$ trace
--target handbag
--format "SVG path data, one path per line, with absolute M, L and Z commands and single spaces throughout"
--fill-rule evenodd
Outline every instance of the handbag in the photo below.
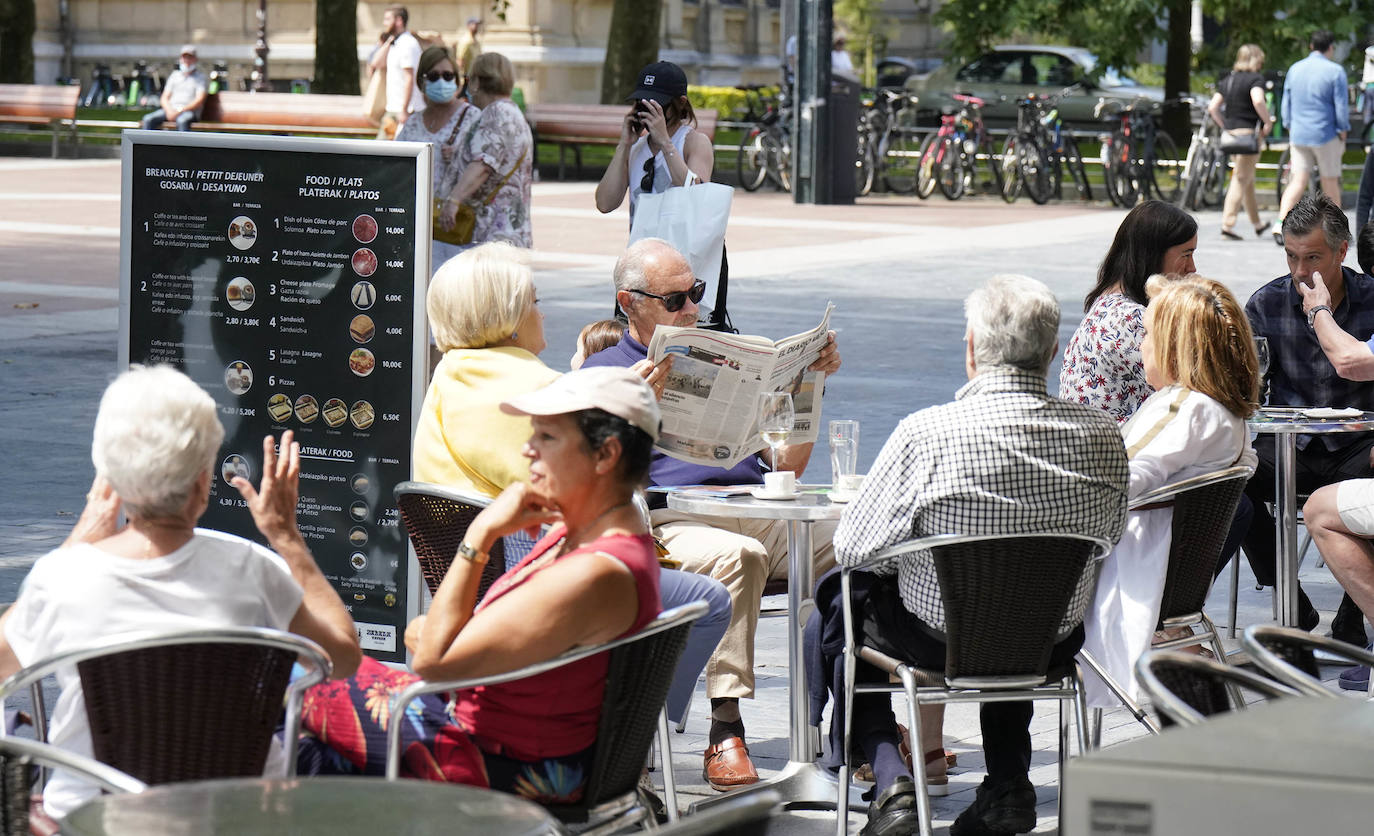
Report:
M 1244 128 L 1222 131 L 1219 142 L 1219 147 L 1222 152 L 1229 155 L 1258 154 L 1260 150 L 1258 123 L 1255 129 Z
M 466 203 L 459 203 L 454 225 L 446 230 L 439 225 L 439 218 L 443 208 L 444 198 L 435 198 L 434 203 L 432 226 L 432 236 L 433 240 L 452 245 L 459 246 L 471 244 L 473 239 L 476 218 L 474 206 Z M 528 149 L 524 149 L 521 153 L 516 162 L 480 205 L 488 206 L 521 165 Z
M 698 177 L 690 170 L 687 183 L 680 187 L 672 187 L 660 193 L 646 193 L 639 197 L 629 239 L 630 244 L 647 237 L 661 238 L 669 243 L 686 258 L 695 276 L 712 285 L 720 274 L 725 232 L 728 224 L 734 189 L 723 184 L 704 182 L 691 185 Z
M 386 68 L 382 67 L 374 72 L 370 78 L 362 100 L 362 113 L 372 124 L 380 126 L 381 120 L 385 112 L 386 98 Z

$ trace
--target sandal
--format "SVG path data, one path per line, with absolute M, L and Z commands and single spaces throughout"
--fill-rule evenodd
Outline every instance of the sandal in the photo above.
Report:
M 927 795 L 934 797 L 942 797 L 949 795 L 947 769 L 954 764 L 950 761 L 951 756 L 958 757 L 955 753 L 940 748 L 924 753 L 926 772 Z M 910 744 L 910 736 L 908 728 L 898 722 L 901 739 L 899 743 L 899 752 L 911 774 L 915 774 Z M 932 770 L 932 765 L 937 765 L 938 773 Z
M 1254 228 L 1257 237 L 1261 237 L 1271 228 L 1271 222 L 1266 222 Z
M 1244 240 L 1242 236 L 1232 230 L 1223 228 L 1221 230 L 1221 234 L 1224 238 L 1237 241 Z

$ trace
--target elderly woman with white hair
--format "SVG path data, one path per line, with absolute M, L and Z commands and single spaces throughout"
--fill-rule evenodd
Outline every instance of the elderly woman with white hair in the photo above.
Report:
M 263 439 L 263 476 L 258 489 L 240 475 L 233 478 L 270 550 L 240 537 L 195 527 L 207 507 L 223 434 L 214 400 L 184 374 L 167 366 L 135 367 L 119 376 L 105 391 L 95 423 L 92 456 L 97 474 L 80 521 L 62 547 L 38 559 L 25 580 L 18 599 L 0 621 L 0 678 L 56 654 L 86 647 L 92 640 L 220 627 L 264 627 L 287 630 L 318 642 L 331 656 L 334 677 L 350 676 L 362 657 L 350 615 L 317 566 L 295 522 L 300 451 L 289 430 L 282 436 L 280 455 L 271 436 Z M 77 672 L 70 670 L 57 674 L 60 693 L 49 731 L 50 742 L 90 757 L 92 744 Z M 44 790 L 47 814 L 59 818 L 100 792 L 98 788 L 58 770 Z M 119 525 L 121 507 L 129 521 Z

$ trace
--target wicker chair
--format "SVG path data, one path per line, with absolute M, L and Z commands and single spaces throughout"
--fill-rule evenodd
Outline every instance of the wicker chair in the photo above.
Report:
M 845 635 L 844 666 L 844 752 L 850 749 L 854 694 L 904 692 L 908 698 L 911 740 L 920 740 L 919 704 L 1052 699 L 1060 701 L 1060 770 L 1067 752 L 1068 725 L 1063 702 L 1075 703 L 1080 750 L 1086 747 L 1084 720 L 1086 713 L 1076 666 L 1050 669 L 1049 662 L 1062 622 L 1080 623 L 1090 595 L 1074 592 L 1091 580 L 1111 544 L 1103 539 L 1069 532 L 986 536 L 938 535 L 904 542 L 854 567 L 844 567 L 841 577 Z M 946 660 L 944 670 L 921 669 L 864 645 L 856 634 L 850 596 L 852 571 L 873 568 L 917 551 L 932 554 L 946 615 Z M 837 798 L 837 832 L 844 835 L 848 826 L 849 767 L 841 766 Z M 899 679 L 901 684 L 855 684 L 856 664 L 860 659 Z M 923 792 L 916 792 L 921 836 L 931 835 L 930 798 Z M 913 759 L 916 787 L 925 786 L 925 765 L 920 757 Z
M 333 666 L 324 650 L 315 642 L 286 632 L 262 628 L 229 628 L 198 630 L 100 642 L 88 648 L 63 653 L 24 668 L 0 684 L 1 700 L 61 669 L 75 667 L 79 673 L 95 758 L 150 785 L 182 781 L 261 775 L 285 703 L 286 776 L 294 775 L 297 732 L 303 690 L 327 678 Z M 299 661 L 306 667 L 306 674 L 290 684 L 291 667 Z
M 442 682 L 417 681 L 392 698 L 391 717 L 402 717 L 409 703 L 423 694 L 456 691 L 527 678 L 609 650 L 608 670 L 596 741 L 581 804 L 551 806 L 549 811 L 566 824 L 589 833 L 614 832 L 652 815 L 639 799 L 636 787 L 654 735 L 666 740 L 667 724 L 662 709 L 672 677 L 692 623 L 708 611 L 705 602 L 695 602 L 664 612 L 635 634 L 603 644 L 571 650 L 553 659 L 504 674 L 473 679 Z M 401 759 L 401 724 L 392 724 L 388 730 L 386 778 L 399 779 Z M 676 800 L 665 799 L 672 810 Z
M 1150 697 L 1154 707 L 1162 717 L 1184 726 L 1201 724 L 1207 717 L 1232 710 L 1237 686 L 1274 698 L 1298 696 L 1298 692 L 1287 686 L 1241 668 L 1192 654 L 1165 650 L 1150 650 L 1141 656 L 1136 665 L 1136 674 L 1142 688 Z
M 1201 632 L 1155 644 L 1155 649 L 1189 646 L 1208 640 L 1217 659 L 1225 659 L 1225 654 L 1214 624 L 1203 610 L 1227 534 L 1243 489 L 1252 472 L 1248 467 L 1238 466 L 1202 475 L 1161 487 L 1137 498 L 1132 504 L 1132 509 L 1169 503 L 1173 505 L 1173 521 L 1167 572 L 1156 630 L 1181 627 L 1202 627 Z M 1079 660 L 1097 675 L 1141 724 L 1154 734 L 1160 730 L 1140 704 L 1085 650 L 1079 653 Z M 1093 709 L 1091 726 L 1094 746 L 1100 739 L 1102 709 Z M 1232 696 L 1240 702 L 1238 692 Z
M 144 783 L 118 770 L 99 762 L 42 742 L 13 737 L 0 737 L 0 805 L 0 833 L 4 836 L 31 836 L 35 832 L 56 832 L 57 824 L 40 813 L 41 822 L 32 820 L 33 782 L 35 767 L 58 768 L 71 773 L 110 792 L 123 793 L 140 793 L 147 787 Z
M 437 591 L 472 521 L 491 501 L 490 497 L 423 482 L 406 481 L 396 485 L 394 496 L 431 597 Z M 505 570 L 505 549 L 503 541 L 498 541 L 493 546 L 479 583 L 478 600 L 482 598 L 490 586 Z
M 1364 665 L 1374 665 L 1374 654 L 1363 648 L 1331 638 L 1314 635 L 1299 629 L 1274 625 L 1252 625 L 1244 631 L 1241 642 L 1254 664 L 1271 677 L 1305 695 L 1339 699 L 1339 693 L 1323 685 L 1313 652 L 1319 649 L 1336 656 Z

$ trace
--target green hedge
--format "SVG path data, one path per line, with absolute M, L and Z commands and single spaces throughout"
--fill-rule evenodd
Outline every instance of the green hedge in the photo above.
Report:
M 694 109 L 714 109 L 717 113 L 718 119 L 730 119 L 746 113 L 748 100 L 745 91 L 732 87 L 702 86 L 688 85 L 688 97 Z M 765 98 L 777 95 L 777 87 L 769 87 L 759 91 Z

